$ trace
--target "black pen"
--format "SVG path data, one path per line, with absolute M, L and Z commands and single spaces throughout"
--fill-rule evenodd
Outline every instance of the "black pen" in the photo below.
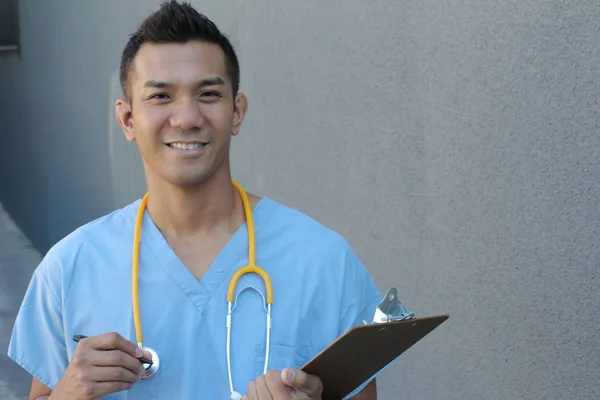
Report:
M 153 362 L 143 357 L 138 358 L 142 364 L 148 364 L 148 366 L 146 369 L 153 365 Z M 84 335 L 75 335 L 74 334 L 73 339 L 76 342 L 78 342 L 82 339 L 88 337 Z

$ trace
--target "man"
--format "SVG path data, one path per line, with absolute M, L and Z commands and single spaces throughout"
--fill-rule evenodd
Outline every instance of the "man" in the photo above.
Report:
M 142 23 L 122 52 L 121 79 L 124 97 L 116 102 L 116 115 L 127 140 L 136 143 L 143 160 L 148 189 L 147 205 L 139 200 L 77 229 L 50 249 L 33 276 L 14 327 L 8 355 L 33 375 L 30 399 L 227 399 L 243 392 L 247 399 L 319 399 L 323 388 L 318 377 L 306 375 L 299 368 L 348 329 L 372 318 L 381 296 L 368 273 L 344 239 L 312 219 L 269 198 L 247 194 L 256 235 L 256 263 L 270 275 L 274 297 L 267 373 L 263 371 L 266 355 L 264 299 L 248 287 L 264 293 L 265 285 L 257 274 L 246 274 L 238 281 L 230 342 L 226 330 L 228 286 L 234 272 L 248 263 L 248 229 L 241 196 L 231 179 L 229 156 L 231 138 L 239 134 L 247 108 L 247 97 L 239 91 L 239 65 L 232 45 L 211 21 L 187 4 L 169 1 Z M 141 218 L 138 273 L 131 273 L 137 212 Z M 354 391 L 355 399 L 376 399 L 375 379 Z M 138 357 L 150 358 L 159 368 L 153 376 L 140 380 L 145 370 Z M 139 333 L 143 332 L 143 353 L 136 343 Z M 228 343 L 231 347 L 231 376 L 228 369 Z M 87 335 L 76 344 L 74 335 Z M 130 306 L 138 302 L 139 316 Z

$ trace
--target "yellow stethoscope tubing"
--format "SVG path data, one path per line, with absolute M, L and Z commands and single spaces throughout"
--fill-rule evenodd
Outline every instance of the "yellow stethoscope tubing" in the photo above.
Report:
M 139 347 L 143 348 L 143 337 L 139 307 L 139 251 L 141 239 L 141 227 L 148 199 L 148 193 L 146 193 L 142 199 L 137 213 L 134 234 L 133 252 L 132 261 L 132 297 L 133 309 L 134 323 L 136 334 L 136 340 Z
M 230 282 L 227 294 L 227 302 L 231 304 L 234 300 L 235 289 L 238 281 L 245 273 L 255 273 L 261 276 L 264 280 L 266 292 L 266 304 L 273 304 L 273 293 L 271 281 L 269 275 L 261 268 L 256 265 L 256 253 L 255 234 L 254 223 L 252 213 L 247 195 L 240 185 L 234 180 L 233 184 L 239 192 L 242 202 L 246 219 L 248 235 L 248 246 L 249 250 L 248 261 L 248 265 L 235 272 Z
M 243 189 L 235 180 L 231 181 L 239 193 L 242 201 L 247 226 L 248 236 L 248 265 L 235 272 L 229 284 L 227 296 L 228 309 L 227 322 L 227 358 L 230 388 L 233 393 L 230 363 L 230 349 L 231 319 L 232 307 L 236 285 L 239 280 L 244 274 L 251 273 L 256 273 L 263 279 L 266 291 L 267 319 L 267 326 L 266 351 L 264 369 L 266 374 L 269 356 L 270 340 L 271 318 L 271 306 L 273 303 L 273 295 L 272 284 L 269 275 L 261 268 L 256 265 L 256 249 L 254 224 L 252 212 L 246 192 Z M 136 217 L 134 232 L 134 237 L 132 261 L 132 296 L 134 323 L 136 334 L 136 340 L 139 347 L 143 349 L 143 336 L 139 306 L 139 253 L 141 238 L 141 229 L 148 199 L 148 193 L 146 193 L 140 203 Z

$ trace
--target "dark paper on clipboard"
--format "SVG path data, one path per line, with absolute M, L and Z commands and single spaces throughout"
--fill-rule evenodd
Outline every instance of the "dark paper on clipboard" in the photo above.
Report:
M 448 319 L 450 315 L 444 314 L 430 317 L 416 318 L 387 322 L 376 322 L 362 326 L 358 326 L 351 329 L 318 354 L 301 368 L 305 372 L 318 376 L 322 380 L 324 389 L 322 400 L 341 400 L 346 396 L 384 368 L 411 347 Z

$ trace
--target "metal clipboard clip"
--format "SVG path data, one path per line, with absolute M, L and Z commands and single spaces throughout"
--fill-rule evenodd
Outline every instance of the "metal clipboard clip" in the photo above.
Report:
M 398 297 L 396 288 L 390 288 L 381 302 L 376 309 L 372 323 L 384 323 L 394 321 L 409 320 L 415 318 L 415 314 L 400 302 Z M 362 321 L 367 326 L 367 321 Z

